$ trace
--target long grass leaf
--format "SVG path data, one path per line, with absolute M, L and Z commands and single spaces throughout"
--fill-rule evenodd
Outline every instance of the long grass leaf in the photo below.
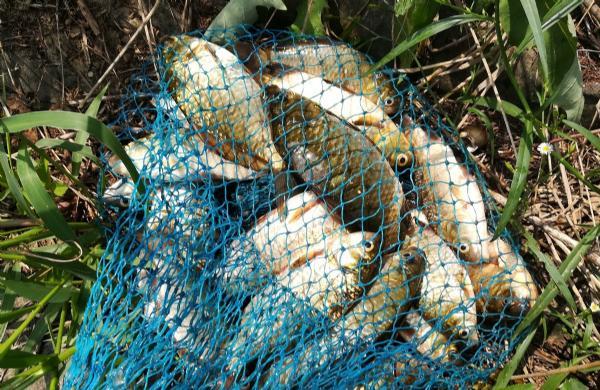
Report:
M 542 19 L 542 26 L 541 24 L 542 31 L 546 31 L 577 8 L 582 2 L 582 0 L 563 0 L 555 3 L 546 13 Z M 516 57 L 522 53 L 527 47 L 529 43 L 533 39 L 533 35 L 531 31 L 527 31 L 523 39 L 514 53 L 512 57 Z
M 0 168 L 1 168 L 11 194 L 21 209 L 29 216 L 33 218 L 36 216 L 32 211 L 29 204 L 25 199 L 22 193 L 22 190 L 14 173 L 9 161 L 9 157 L 5 151 L 5 147 L 4 142 L 0 140 Z
M 0 305 L 0 309 L 4 312 L 8 312 L 13 311 L 17 295 L 9 291 L 5 288 L 3 288 L 4 292 L 2 299 L 2 304 Z M 21 280 L 21 268 L 20 264 L 14 264 L 8 273 L 7 273 L 6 277 L 15 280 Z M 7 322 L 2 322 L 0 325 L 0 340 L 4 339 L 5 334 L 8 324 Z
M 498 238 L 499 236 L 509 223 L 521 201 L 521 197 L 523 193 L 527 180 L 531 156 L 533 125 L 530 121 L 526 121 L 524 129 L 521 138 L 519 146 L 515 172 L 512 181 L 506 204 L 503 210 L 494 235 L 494 239 Z
M 36 142 L 35 146 L 41 149 L 46 149 L 58 147 L 62 148 L 81 155 L 81 157 L 85 157 L 90 159 L 99 164 L 99 159 L 95 155 L 90 147 L 66 140 L 57 139 L 51 138 L 45 138 Z M 81 132 L 76 133 L 79 134 L 86 134 Z M 75 177 L 76 175 L 74 172 L 73 174 Z
M 532 341 L 534 337 L 537 330 L 536 326 L 525 338 L 519 345 L 516 349 L 515 353 L 509 362 L 505 366 L 499 374 L 494 385 L 493 390 L 501 389 L 507 386 L 510 381 L 511 377 L 517 368 L 520 362 Z
M 96 117 L 99 110 L 102 99 L 106 93 L 108 86 L 107 84 L 91 103 L 87 110 L 86 109 L 86 114 L 92 117 Z M 71 171 L 74 176 L 78 176 L 81 163 L 83 157 L 87 157 L 83 153 L 78 151 L 74 151 L 72 158 L 72 167 Z M 84 132 L 77 132 L 74 139 L 74 143 L 80 145 L 84 147 L 89 137 L 88 133 Z
M 35 301 L 41 301 L 54 289 L 55 285 L 48 285 L 27 280 L 22 281 L 5 279 L 0 281 L 1 284 L 7 287 L 7 288 L 23 297 Z M 72 291 L 77 289 L 69 285 L 69 287 L 63 287 L 55 294 L 49 302 L 56 303 L 61 303 L 67 300 L 72 292 Z
M 577 244 L 562 263 L 558 270 L 565 281 L 569 280 L 573 271 L 578 265 L 594 242 L 597 237 L 600 236 L 600 225 L 597 225 L 588 231 L 588 232 Z M 558 287 L 554 284 L 549 284 L 544 289 L 533 307 L 517 328 L 515 332 L 517 334 L 525 329 L 537 319 L 537 318 L 547 307 L 554 299 L 558 293 Z
M 537 5 L 535 0 L 521 0 L 521 4 L 527 17 L 533 36 L 534 41 L 537 47 L 544 77 L 548 77 L 549 73 L 548 58 L 547 59 L 546 46 L 542 29 L 542 25 L 538 10 Z
M 119 141 L 109 128 L 97 119 L 84 114 L 65 111 L 40 111 L 16 115 L 6 118 L 0 118 L 0 129 L 6 132 L 13 133 L 17 133 L 33 127 L 46 126 L 87 132 L 110 149 L 113 153 L 119 157 L 130 174 L 134 182 L 138 182 L 138 189 L 140 193 L 145 193 L 144 185 L 138 180 L 140 175 Z
M 19 318 L 25 314 L 29 313 L 29 312 L 35 308 L 35 306 L 29 306 L 22 308 L 18 309 L 9 311 L 0 311 L 0 323 L 4 324 L 8 322 Z
M 430 24 L 426 27 L 415 32 L 404 41 L 395 47 L 371 68 L 371 72 L 383 66 L 398 56 L 422 41 L 453 27 L 472 22 L 478 21 L 489 20 L 489 18 L 485 16 L 476 14 L 464 14 L 462 15 L 455 15 Z
M 39 355 L 27 352 L 16 350 L 10 350 L 0 361 L 0 368 L 9 368 L 20 369 L 29 367 L 33 365 L 42 363 L 54 358 L 56 359 L 56 355 Z
M 575 314 L 577 311 L 577 306 L 573 297 L 568 287 L 566 282 L 554 264 L 541 250 L 537 242 L 529 232 L 523 229 L 523 234 L 526 239 L 527 245 L 528 247 L 533 253 L 544 265 L 550 276 Z
M 0 360 L 4 358 L 14 343 L 21 335 L 28 326 L 35 318 L 37 315 L 54 296 L 62 290 L 62 286 L 65 282 L 65 279 L 58 284 L 37 304 L 35 308 L 19 326 L 18 328 L 14 330 L 6 340 L 0 344 Z
M 20 147 L 17 160 L 17 171 L 25 192 L 28 198 L 35 210 L 37 215 L 43 220 L 47 228 L 51 230 L 57 237 L 64 241 L 75 241 L 76 237 L 75 233 L 70 228 L 40 179 L 34 167 L 31 159 L 24 144 Z
M 596 136 L 596 135 L 586 128 L 574 122 L 567 120 L 563 120 L 563 123 L 572 128 L 581 134 L 595 147 L 597 151 L 600 151 L 600 137 Z

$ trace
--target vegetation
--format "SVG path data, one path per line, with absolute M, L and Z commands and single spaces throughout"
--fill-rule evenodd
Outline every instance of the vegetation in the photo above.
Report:
M 466 120 L 479 124 L 489 138 L 490 169 L 510 174 L 510 189 L 503 202 L 497 233 L 507 227 L 524 237 L 530 260 L 547 283 L 537 304 L 519 327 L 516 337 L 522 340 L 512 359 L 497 376 L 495 388 L 507 387 L 537 339 L 548 337 L 549 325 L 557 323 L 570 330 L 568 343 L 571 359 L 560 363 L 561 370 L 542 378 L 544 388 L 572 388 L 582 385 L 571 373 L 581 370 L 599 370 L 600 335 L 593 320 L 598 318 L 598 307 L 572 294 L 576 290 L 571 278 L 600 237 L 600 226 L 593 221 L 583 221 L 572 230 L 583 234 L 566 248 L 571 252 L 559 261 L 534 236 L 535 215 L 531 214 L 531 195 L 559 172 L 566 185 L 577 185 L 583 194 L 600 193 L 598 167 L 573 163 L 577 148 L 585 148 L 600 162 L 600 138 L 592 131 L 579 124 L 584 104 L 582 71 L 577 53 L 578 43 L 574 13 L 585 19 L 590 9 L 580 1 L 550 0 L 443 1 L 439 0 L 396 0 L 394 22 L 397 28 L 391 40 L 391 50 L 376 63 L 374 70 L 390 63 L 423 76 L 421 87 L 433 94 L 437 76 L 466 73 L 463 81 L 439 100 L 453 102 L 448 119 L 460 128 Z M 74 344 L 104 244 L 102 229 L 93 218 L 101 207 L 93 188 L 81 180 L 82 164 L 100 165 L 91 145 L 102 144 L 128 162 L 123 149 L 111 130 L 96 118 L 106 88 L 82 114 L 63 111 L 43 111 L 11 116 L 6 104 L 6 96 L 2 96 L 3 117 L 0 126 L 3 136 L 0 142 L 0 299 L 0 369 L 14 369 L 12 376 L 2 386 L 25 387 L 43 376 L 50 377 L 50 388 L 56 388 L 67 361 L 74 352 Z M 370 40 L 378 37 L 355 34 L 361 20 L 341 20 L 331 7 L 337 1 L 303 0 L 299 4 L 291 29 L 316 34 L 335 33 L 361 47 L 368 47 Z M 281 0 L 232 0 L 215 19 L 213 26 L 224 27 L 244 23 L 264 22 L 255 11 L 256 6 L 286 9 Z M 469 36 L 465 51 L 436 67 L 422 63 L 422 52 L 442 32 L 458 31 Z M 523 57 L 533 50 L 539 75 L 534 94 L 528 93 L 514 70 Z M 83 202 L 91 211 L 84 218 L 66 215 L 64 202 Z M 511 140 L 514 162 L 496 156 L 493 144 Z M 538 143 L 547 143 L 560 138 L 560 146 L 546 157 L 536 153 Z M 40 129 L 46 137 L 32 141 L 28 135 L 29 129 Z M 69 151 L 70 161 L 66 162 L 60 151 Z M 505 78 L 505 87 L 499 87 L 501 77 Z M 136 172 L 132 165 L 127 165 L 135 178 Z M 75 130 L 71 134 L 54 129 Z

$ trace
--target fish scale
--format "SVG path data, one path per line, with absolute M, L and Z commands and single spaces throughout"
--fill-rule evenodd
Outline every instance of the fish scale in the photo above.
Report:
M 217 148 L 223 157 L 249 168 L 260 170 L 270 166 L 275 173 L 283 170 L 283 160 L 274 148 L 269 127 L 261 98 L 261 89 L 234 54 L 221 47 L 201 39 L 187 36 L 176 38 L 169 38 L 163 50 L 167 66 L 167 75 L 170 82 L 169 89 L 181 109 L 199 129 L 205 129 L 200 134 L 210 146 Z
M 344 223 L 348 225 L 358 225 L 363 229 L 376 232 L 383 228 L 383 252 L 388 251 L 400 242 L 402 235 L 401 219 L 404 196 L 400 182 L 384 156 L 364 135 L 336 117 L 323 111 L 320 107 L 291 92 L 281 93 L 278 87 L 268 87 L 267 92 L 274 99 L 270 106 L 273 131 L 276 146 L 282 155 L 288 156 L 292 168 L 320 194 L 331 208 L 339 212 Z M 302 122 L 304 126 L 298 126 L 297 122 Z

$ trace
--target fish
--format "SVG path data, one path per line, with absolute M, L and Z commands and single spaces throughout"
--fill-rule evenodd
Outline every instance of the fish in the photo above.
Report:
M 491 306 L 488 310 L 500 311 L 499 303 L 507 309 L 508 313 L 516 317 L 520 317 L 527 313 L 533 306 L 538 297 L 538 290 L 535 281 L 525 266 L 523 258 L 517 254 L 511 245 L 504 238 L 500 237 L 489 243 L 490 249 L 491 257 L 497 261 L 498 266 L 504 273 L 504 279 L 508 281 L 503 284 L 503 286 L 508 285 L 509 292 L 505 291 L 501 294 L 505 299 L 500 302 L 496 302 L 496 307 Z
M 401 184 L 394 171 L 380 151 L 372 142 L 346 122 L 325 111 L 319 106 L 290 91 L 283 93 L 278 87 L 272 86 L 267 88 L 273 133 L 276 147 L 285 158 L 292 172 L 307 182 L 312 190 L 324 199 L 330 210 L 338 214 L 345 225 L 352 229 L 378 232 L 382 232 L 381 251 L 385 253 L 392 250 L 403 238 L 403 215 L 404 195 Z
M 323 248 L 307 248 L 307 254 L 295 257 L 288 255 L 289 266 L 275 275 L 275 282 L 266 286 L 264 290 L 253 297 L 244 310 L 240 324 L 240 330 L 226 349 L 230 368 L 234 373 L 246 356 L 254 356 L 260 351 L 269 351 L 279 344 L 289 342 L 294 334 L 308 321 L 308 317 L 326 316 L 335 321 L 363 291 L 360 281 L 362 264 L 369 264 L 377 253 L 375 246 L 370 240 L 374 234 L 358 232 L 332 238 L 324 238 L 326 242 Z
M 153 180 L 160 180 L 164 182 L 173 182 L 202 179 L 210 175 L 213 179 L 236 180 L 250 180 L 259 176 L 257 172 L 253 170 L 225 159 L 205 146 L 201 138 L 196 136 L 188 137 L 180 135 L 172 135 L 166 139 L 156 134 L 154 134 L 131 142 L 125 146 L 125 151 L 138 171 Z M 125 177 L 131 177 L 125 166 L 118 156 L 114 155 L 109 158 L 108 163 L 113 173 Z
M 452 342 L 442 333 L 431 327 L 429 324 L 418 311 L 412 311 L 404 317 L 404 325 L 399 330 L 400 336 L 406 341 L 414 344 L 418 352 L 422 355 L 442 363 L 452 362 L 456 360 L 459 352 L 457 346 Z
M 477 317 L 474 288 L 467 270 L 463 264 L 456 256 L 454 251 L 436 234 L 430 226 L 422 227 L 415 226 L 407 236 L 402 248 L 417 248 L 423 251 L 427 266 L 420 293 L 419 307 L 425 319 L 431 323 L 434 329 L 439 329 L 447 336 L 453 335 L 452 342 L 459 341 L 468 345 L 474 345 L 478 344 L 477 323 Z
M 372 62 L 362 53 L 341 42 L 294 39 L 291 43 L 277 42 L 272 43 L 266 42 L 257 43 L 242 41 L 236 43 L 236 53 L 255 73 L 262 72 L 264 67 L 275 64 L 283 65 L 288 69 L 293 69 L 320 77 L 357 95 L 361 95 L 383 108 L 388 115 L 396 114 L 400 107 L 400 98 L 396 92 L 389 77 L 383 73 L 370 73 Z
M 412 161 L 412 154 L 409 150 L 409 142 L 405 135 L 398 126 L 379 105 L 375 104 L 364 96 L 349 92 L 326 81 L 320 77 L 298 71 L 289 71 L 278 74 L 263 72 L 262 77 L 264 84 L 278 87 L 279 89 L 292 92 L 311 102 L 320 106 L 325 110 L 355 126 L 359 130 L 378 147 L 387 158 L 392 167 L 408 167 Z
M 256 171 L 261 171 L 269 168 L 275 176 L 275 185 L 278 194 L 285 193 L 286 177 L 283 173 L 285 166 L 283 159 L 274 146 L 269 125 L 263 103 L 261 88 L 237 57 L 227 49 L 197 37 L 184 35 L 180 37 L 169 37 L 165 43 L 162 52 L 165 60 L 166 76 L 169 91 L 181 110 L 199 132 L 205 144 L 226 159 Z
M 151 232 L 159 237 L 163 237 L 167 235 L 179 234 L 187 238 L 201 235 L 208 226 L 206 220 L 207 208 L 202 206 L 202 196 L 188 186 L 182 185 L 165 184 L 150 191 L 148 195 L 138 193 L 134 183 L 128 177 L 117 181 L 106 189 L 103 195 L 103 200 L 110 204 L 125 208 L 129 207 L 133 198 L 138 196 L 138 205 L 147 203 L 149 207 L 144 217 L 146 231 Z
M 254 226 L 240 237 L 233 240 L 226 250 L 226 261 L 220 273 L 227 289 L 232 292 L 241 289 L 251 290 L 265 281 L 265 276 L 282 274 L 291 267 L 294 261 L 304 261 L 307 256 L 311 256 L 319 252 L 323 252 L 330 243 L 347 235 L 348 233 L 336 216 L 330 213 L 325 203 L 314 192 L 306 191 L 289 198 L 286 202 L 285 207 L 288 211 L 286 217 L 282 222 L 279 217 L 278 212 L 274 210 L 259 218 Z M 376 263 L 363 265 L 365 271 L 369 267 L 376 267 Z M 374 239 L 370 244 L 374 246 L 378 243 Z M 373 234 L 369 233 L 365 235 L 372 238 Z M 369 275 L 374 271 L 364 273 Z
M 476 179 L 469 174 L 464 165 L 459 163 L 451 148 L 438 136 L 427 132 L 420 127 L 415 125 L 410 117 L 405 116 L 403 120 L 404 131 L 411 145 L 416 167 L 414 174 L 415 185 L 418 189 L 419 201 L 427 218 L 433 222 L 437 233 L 444 241 L 458 248 L 461 258 L 470 262 L 477 262 L 489 259 L 488 244 L 490 239 L 485 211 L 485 205 Z
M 385 256 L 380 274 L 373 280 L 366 293 L 359 298 L 352 308 L 337 321 L 333 325 L 332 329 L 323 337 L 308 346 L 304 346 L 300 357 L 293 355 L 287 357 L 280 368 L 277 380 L 277 385 L 286 385 L 296 371 L 310 368 L 314 369 L 320 367 L 325 363 L 353 350 L 358 344 L 373 342 L 377 337 L 390 330 L 394 324 L 406 314 L 420 290 L 421 281 L 425 267 L 425 261 L 420 251 L 412 248 L 399 250 Z M 268 371 L 264 380 L 275 375 L 273 371 Z

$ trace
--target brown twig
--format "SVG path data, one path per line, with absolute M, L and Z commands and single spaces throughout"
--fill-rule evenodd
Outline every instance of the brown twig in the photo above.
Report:
M 156 0 L 155 3 L 129 40 L 100 78 L 85 96 L 82 102 L 79 106 L 80 110 L 96 90 L 104 81 L 108 75 L 113 69 L 129 48 L 134 41 L 144 28 L 158 8 L 161 0 Z
M 84 0 L 77 0 L 77 3 L 82 14 L 83 15 L 95 36 L 99 36 L 100 35 L 100 31 L 99 26 L 93 15 Z
M 531 378 L 544 377 L 552 375 L 557 374 L 571 373 L 585 370 L 599 368 L 600 366 L 600 361 L 597 361 L 589 363 L 583 364 L 562 368 L 551 370 L 544 371 L 512 376 L 510 380 L 520 380 L 527 379 Z

